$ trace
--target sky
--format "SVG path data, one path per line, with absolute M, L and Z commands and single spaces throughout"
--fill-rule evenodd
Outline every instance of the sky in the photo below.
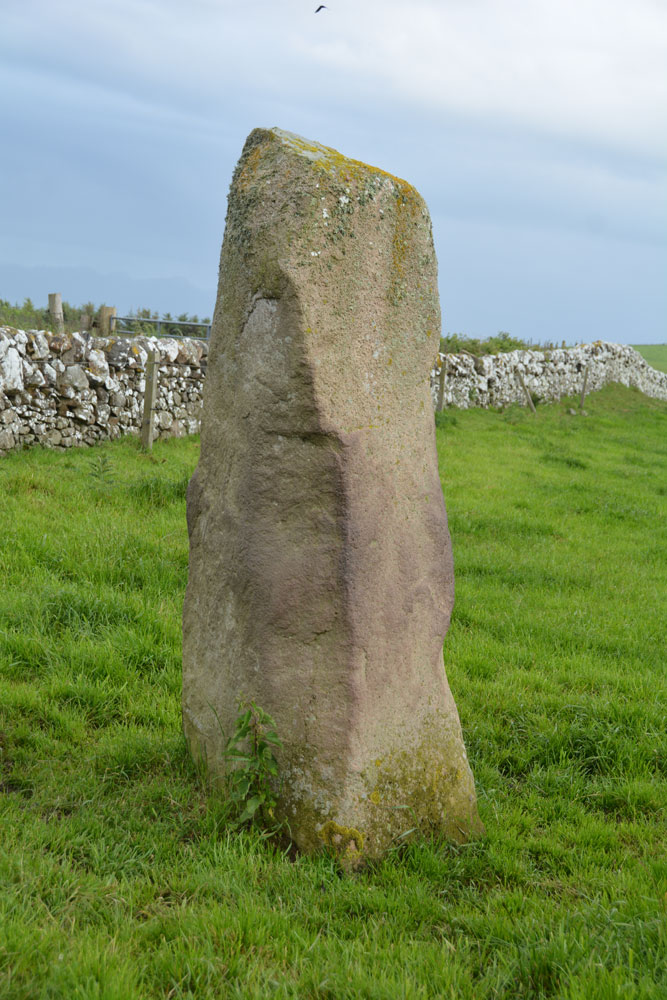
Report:
M 212 315 L 229 184 L 246 137 L 254 127 L 280 126 L 407 179 L 422 193 L 432 213 L 444 331 L 486 338 L 502 330 L 532 342 L 667 342 L 667 3 L 663 0 L 332 0 L 317 14 L 312 0 L 0 0 L 0 299 L 45 304 L 52 290 L 74 305 L 90 300 L 117 306 L 120 314 L 138 308 Z

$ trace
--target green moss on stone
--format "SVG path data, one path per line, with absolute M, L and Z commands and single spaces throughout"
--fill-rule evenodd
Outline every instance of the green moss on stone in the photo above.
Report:
M 346 867 L 354 867 L 359 864 L 363 857 L 364 836 L 362 832 L 353 827 L 342 826 L 334 821 L 327 821 L 318 833 L 324 845 L 332 850 L 340 862 Z

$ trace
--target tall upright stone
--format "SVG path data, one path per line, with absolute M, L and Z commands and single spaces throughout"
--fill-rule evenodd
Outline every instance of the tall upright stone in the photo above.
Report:
M 183 720 L 190 746 L 215 775 L 223 771 L 224 736 L 231 734 L 240 699 L 252 699 L 273 716 L 282 741 L 279 815 L 287 821 L 295 844 L 305 851 L 329 844 L 348 865 L 377 855 L 415 824 L 461 841 L 481 828 L 457 711 L 446 680 L 442 650 L 454 597 L 452 553 L 437 464 L 429 375 L 439 342 L 440 318 L 430 218 L 424 201 L 407 182 L 280 129 L 257 129 L 248 137 L 231 186 L 205 390 L 200 461 L 188 491 L 190 563 L 183 627 Z

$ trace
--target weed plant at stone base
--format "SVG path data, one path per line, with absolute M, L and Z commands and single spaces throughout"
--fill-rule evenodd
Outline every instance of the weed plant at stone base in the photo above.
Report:
M 247 823 L 255 823 L 265 828 L 269 834 L 277 829 L 274 811 L 277 803 L 277 789 L 279 774 L 275 752 L 282 744 L 275 730 L 275 723 L 271 716 L 254 702 L 240 704 L 235 730 L 226 742 L 225 757 L 229 767 L 226 784 L 231 811 L 231 825 L 236 829 Z
M 462 847 L 417 840 L 351 878 L 326 856 L 290 860 L 251 826 L 232 830 L 224 803 L 198 778 L 181 735 L 180 617 L 188 563 L 184 486 L 198 459 L 197 439 L 158 441 L 147 456 L 133 439 L 62 454 L 35 449 L 0 460 L 0 831 L 0 995 L 3 1000 L 98 998 L 121 1000 L 256 998 L 531 1000 L 659 1000 L 667 995 L 667 752 L 664 594 L 667 588 L 667 405 L 613 385 L 586 398 L 587 419 L 567 416 L 576 399 L 539 407 L 536 416 L 515 405 L 502 414 L 476 409 L 439 414 L 436 438 L 454 548 L 457 596 L 444 657 L 476 781 L 487 838 Z M 107 454 L 113 484 L 98 490 L 91 464 Z

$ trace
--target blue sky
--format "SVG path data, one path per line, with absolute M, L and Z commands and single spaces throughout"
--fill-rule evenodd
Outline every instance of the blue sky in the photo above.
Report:
M 212 313 L 229 183 L 246 135 L 256 126 L 279 125 L 399 175 L 416 185 L 430 207 L 439 262 L 443 331 L 488 337 L 502 329 L 531 340 L 663 342 L 667 339 L 667 8 L 664 0 L 454 0 L 412 2 L 333 0 L 315 16 L 316 2 L 195 0 L 3 0 L 0 15 L 0 297 L 16 301 L 28 295 L 41 304 L 56 289 L 74 304 L 90 299 L 119 307 Z

